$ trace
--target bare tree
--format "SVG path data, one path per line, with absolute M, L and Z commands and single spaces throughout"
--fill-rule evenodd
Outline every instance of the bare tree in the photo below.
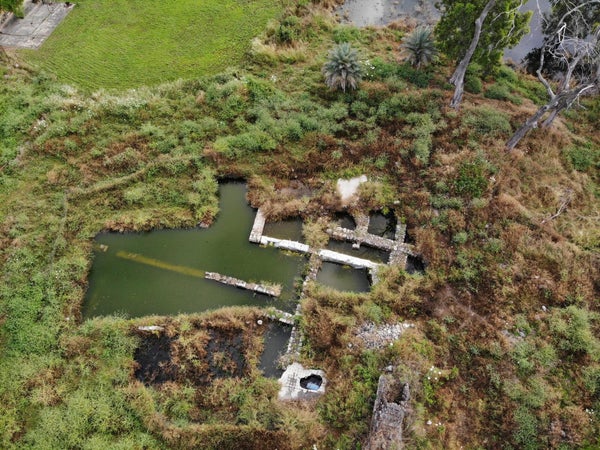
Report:
M 589 20 L 581 13 L 591 6 L 600 4 L 600 0 L 590 0 L 577 5 L 572 5 L 558 21 L 556 26 L 551 35 L 545 41 L 544 46 L 540 52 L 540 59 L 536 75 L 548 93 L 549 101 L 538 109 L 514 134 L 506 144 L 506 150 L 511 151 L 530 130 L 537 127 L 539 121 L 546 117 L 542 124 L 544 128 L 551 126 L 554 120 L 559 113 L 571 107 L 584 95 L 598 95 L 600 88 L 600 27 Z M 564 68 L 561 79 L 554 89 L 544 73 L 544 63 L 547 55 L 559 60 Z

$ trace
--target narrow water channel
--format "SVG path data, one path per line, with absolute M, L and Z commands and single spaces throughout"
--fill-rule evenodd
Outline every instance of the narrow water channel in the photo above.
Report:
M 265 377 L 279 378 L 283 373 L 283 369 L 278 367 L 279 358 L 286 352 L 288 343 L 291 336 L 292 327 L 278 322 L 270 322 L 264 337 L 264 349 L 260 359 L 259 368 L 262 370 Z
M 326 248 L 329 250 L 363 259 L 366 259 L 374 262 L 383 263 L 387 263 L 389 259 L 389 252 L 362 244 L 358 249 L 354 248 L 352 242 L 344 241 L 338 241 L 333 239 L 328 242 Z
M 103 233 L 97 236 L 96 243 L 107 247 L 106 251 L 95 251 L 93 266 L 89 275 L 89 287 L 83 306 L 83 318 L 120 313 L 133 317 L 196 312 L 234 305 L 273 306 L 286 310 L 292 310 L 295 299 L 293 288 L 294 277 L 298 276 L 305 261 L 304 257 L 249 243 L 248 238 L 256 212 L 247 204 L 245 183 L 222 183 L 219 189 L 220 212 L 214 224 L 209 229 L 160 230 L 143 233 Z M 265 281 L 283 284 L 281 299 L 277 300 L 204 279 L 201 274 L 205 271 L 216 272 L 248 281 Z

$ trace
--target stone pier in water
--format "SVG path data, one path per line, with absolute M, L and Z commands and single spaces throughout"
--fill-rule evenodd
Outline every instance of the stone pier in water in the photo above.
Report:
M 205 278 L 211 280 L 224 284 L 248 290 L 278 298 L 281 293 L 281 286 L 273 285 L 275 286 L 268 286 L 263 284 L 251 283 L 232 277 L 227 276 L 212 272 L 205 272 Z
M 258 209 L 255 218 L 252 230 L 249 237 L 249 241 L 253 243 L 260 243 L 266 221 L 266 218 L 264 214 L 261 209 Z

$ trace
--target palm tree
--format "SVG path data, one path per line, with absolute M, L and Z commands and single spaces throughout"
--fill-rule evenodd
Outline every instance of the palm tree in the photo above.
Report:
M 323 66 L 322 71 L 325 77 L 325 82 L 330 89 L 340 89 L 345 92 L 347 88 L 356 89 L 362 77 L 361 68 L 356 50 L 353 49 L 349 43 L 345 42 L 338 45 L 331 50 L 327 61 Z
M 400 48 L 406 52 L 406 60 L 414 66 L 418 68 L 431 62 L 437 56 L 438 51 L 435 45 L 431 28 L 427 27 L 418 27 L 405 39 Z

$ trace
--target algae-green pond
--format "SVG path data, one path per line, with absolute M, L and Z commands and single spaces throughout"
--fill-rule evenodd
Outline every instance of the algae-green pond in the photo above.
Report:
M 328 262 L 324 262 L 321 267 L 317 275 L 317 281 L 322 284 L 340 291 L 351 292 L 368 292 L 370 289 L 370 283 L 368 274 L 366 269 L 356 269 L 335 263 Z
M 83 314 L 85 318 L 96 316 L 123 313 L 131 317 L 197 312 L 235 305 L 273 306 L 290 311 L 295 301 L 293 288 L 294 278 L 300 274 L 305 257 L 249 243 L 248 238 L 256 212 L 247 203 L 245 198 L 246 188 L 244 183 L 224 183 L 219 187 L 220 211 L 214 224 L 208 229 L 157 230 L 145 233 L 102 233 L 96 237 L 97 247 L 105 246 L 106 251 L 96 250 L 89 278 L 89 286 L 84 303 Z M 202 278 L 203 271 L 211 271 L 249 281 L 265 281 L 282 284 L 283 290 L 280 299 L 273 299 Z

